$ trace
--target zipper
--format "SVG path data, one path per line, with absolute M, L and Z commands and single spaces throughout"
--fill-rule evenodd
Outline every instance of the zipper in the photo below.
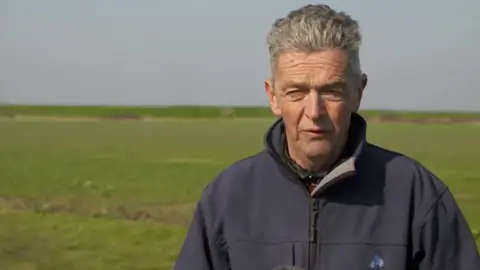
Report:
M 312 197 L 310 206 L 309 225 L 309 239 L 307 259 L 307 270 L 313 270 L 316 263 L 318 247 L 318 228 L 317 223 L 320 210 L 319 204 L 319 200 Z
M 314 270 L 313 268 L 317 264 L 317 255 L 319 249 L 318 246 L 318 219 L 320 211 L 320 207 L 323 206 L 323 201 L 317 198 L 313 197 L 311 193 L 308 188 L 303 182 L 301 177 L 295 173 L 295 169 L 289 165 L 285 166 L 285 164 L 275 152 L 269 151 L 267 153 L 272 156 L 279 166 L 281 170 L 285 172 L 288 177 L 287 178 L 291 180 L 302 188 L 310 200 L 309 206 L 308 235 L 307 255 L 306 266 L 306 270 Z M 312 176 L 308 176 L 311 180 Z

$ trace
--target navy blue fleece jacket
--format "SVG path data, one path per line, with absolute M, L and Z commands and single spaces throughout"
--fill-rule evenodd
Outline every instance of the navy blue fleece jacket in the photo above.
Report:
M 265 136 L 265 150 L 253 156 L 237 162 L 224 170 L 204 191 L 195 211 L 194 217 L 174 268 L 176 270 L 269 270 L 283 266 L 295 266 L 308 270 L 363 270 L 368 269 L 403 270 L 480 270 L 479 254 L 472 234 L 464 217 L 448 188 L 433 174 L 417 162 L 403 155 L 372 145 L 366 141 L 366 124 L 362 117 L 356 114 L 352 118 L 352 135 L 349 140 L 354 147 L 352 153 L 321 179 L 316 189 L 310 192 L 301 181 L 300 177 L 281 157 L 284 150 L 284 126 L 281 119 L 274 123 Z

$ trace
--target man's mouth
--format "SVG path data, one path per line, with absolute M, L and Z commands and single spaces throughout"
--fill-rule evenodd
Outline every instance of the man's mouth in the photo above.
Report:
M 309 129 L 304 129 L 306 130 L 303 130 L 309 134 L 319 136 L 326 134 L 328 131 L 324 129 L 316 128 L 313 128 Z

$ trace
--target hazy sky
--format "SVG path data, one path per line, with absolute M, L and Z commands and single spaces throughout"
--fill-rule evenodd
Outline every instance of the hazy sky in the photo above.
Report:
M 267 105 L 267 100 L 263 90 L 263 80 L 268 74 L 268 58 L 265 37 L 273 21 L 293 9 L 312 2 L 289 0 L 185 0 L 181 1 L 151 0 L 0 0 L 0 102 L 56 104 L 122 104 L 145 105 L 202 104 Z M 470 110 L 480 110 L 480 22 L 478 18 L 480 0 L 331 0 L 318 2 L 330 4 L 334 8 L 346 11 L 360 22 L 364 38 L 361 55 L 363 68 L 370 76 L 362 108 Z

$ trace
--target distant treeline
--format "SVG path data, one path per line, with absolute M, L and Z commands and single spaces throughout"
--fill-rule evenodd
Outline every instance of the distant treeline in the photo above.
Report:
M 4 105 L 0 107 L 0 116 L 7 117 L 25 116 L 80 117 L 90 117 L 116 119 L 164 118 L 259 118 L 272 117 L 272 113 L 268 107 L 239 107 L 201 106 L 171 106 L 165 107 L 119 106 L 41 106 L 19 105 Z M 420 112 L 398 111 L 376 110 L 362 110 L 360 113 L 367 118 L 371 119 L 388 121 L 403 120 L 422 121 L 420 120 L 434 119 L 446 121 L 480 121 L 480 112 Z

